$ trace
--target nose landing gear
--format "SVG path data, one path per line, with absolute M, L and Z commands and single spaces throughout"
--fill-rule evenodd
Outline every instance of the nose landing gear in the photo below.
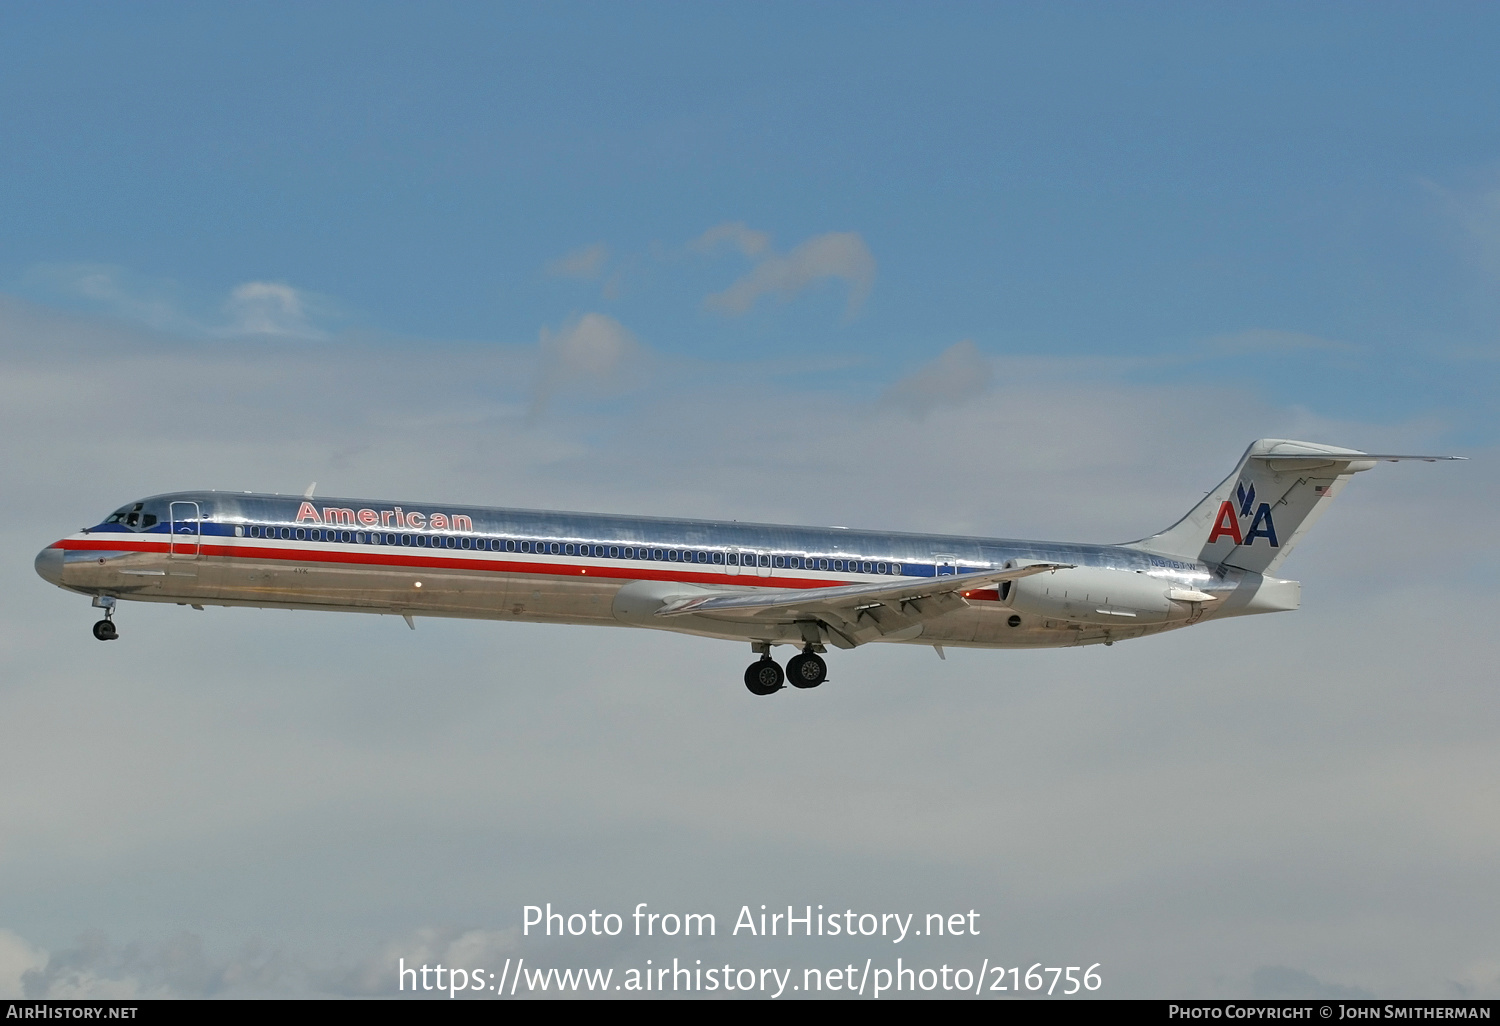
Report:
M 112 620 L 116 602 L 115 598 L 108 596 L 96 596 L 91 604 L 96 608 L 104 609 L 104 618 L 94 624 L 92 630 L 94 636 L 97 640 L 104 641 L 115 640 L 118 636 L 118 632 Z

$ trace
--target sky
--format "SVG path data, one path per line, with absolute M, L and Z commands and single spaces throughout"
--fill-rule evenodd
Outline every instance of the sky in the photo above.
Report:
M 1500 766 L 1495 666 L 1500 354 L 1500 12 L 1490 5 L 729 4 L 61 5 L 0 10 L 0 623 L 0 996 L 390 996 L 404 964 L 636 967 L 674 958 L 787 968 L 854 962 L 1101 966 L 1104 997 L 1500 996 Z M 874 645 L 831 657 L 828 684 L 756 700 L 740 684 L 744 646 L 655 632 L 389 617 L 121 604 L 119 642 L 94 642 L 88 603 L 35 577 L 35 552 L 126 502 L 162 491 L 215 488 L 324 494 L 1106 542 L 1153 534 L 1185 513 L 1258 436 L 1470 457 L 1469 463 L 1384 465 L 1358 477 L 1282 568 L 1303 582 L 1303 608 L 1102 648 L 1017 653 Z M 981 936 L 904 942 L 727 936 L 741 905 L 888 912 L 980 911 Z M 720 934 L 702 941 L 521 936 L 524 905 L 714 912 Z

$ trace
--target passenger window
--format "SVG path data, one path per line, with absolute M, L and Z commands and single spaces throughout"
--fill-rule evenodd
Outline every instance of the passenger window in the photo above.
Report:
M 237 537 L 242 537 L 244 534 L 244 527 L 237 525 L 234 529 L 234 535 Z
M 862 572 L 869 573 L 873 572 L 873 566 L 871 562 L 864 562 L 862 565 Z
M 785 557 L 779 555 L 774 557 L 774 566 L 778 568 L 785 568 L 786 564 Z
M 306 533 L 304 528 L 298 528 L 295 533 L 297 540 L 305 540 Z
M 516 549 L 516 544 L 514 540 L 507 540 L 505 543 L 505 551 L 510 552 L 514 552 Z
M 713 562 L 716 564 L 723 564 L 725 560 L 724 553 L 715 552 L 713 555 Z
M 654 560 L 662 560 L 664 557 L 664 550 L 660 549 L 651 549 L 651 558 Z

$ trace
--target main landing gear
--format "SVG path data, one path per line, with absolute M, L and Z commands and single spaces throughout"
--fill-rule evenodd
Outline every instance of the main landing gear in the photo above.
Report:
M 93 607 L 104 609 L 104 618 L 96 622 L 93 626 L 92 631 L 95 638 L 101 641 L 117 640 L 118 632 L 112 620 L 116 602 L 115 598 L 108 596 L 96 596 L 93 600 Z
M 757 662 L 751 664 L 745 672 L 744 679 L 747 688 L 753 695 L 762 696 L 773 694 L 784 686 L 785 676 L 781 667 L 765 653 Z
M 759 696 L 770 695 L 783 688 L 788 680 L 794 687 L 805 689 L 817 687 L 827 679 L 827 664 L 809 645 L 798 655 L 789 660 L 785 672 L 769 655 L 769 645 L 759 660 L 748 667 L 744 676 L 745 685 L 752 694 Z
M 797 688 L 808 689 L 817 687 L 827 679 L 827 666 L 823 658 L 809 647 L 802 653 L 789 660 L 787 666 L 787 678 Z

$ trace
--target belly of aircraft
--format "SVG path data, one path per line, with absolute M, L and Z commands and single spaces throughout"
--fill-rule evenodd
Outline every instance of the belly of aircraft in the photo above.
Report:
M 657 625 L 650 617 L 624 623 L 612 609 L 617 592 L 630 580 L 602 576 L 507 573 L 446 568 L 406 568 L 210 557 L 182 559 L 158 553 L 69 552 L 65 584 L 82 591 L 106 593 L 129 599 L 196 605 L 243 606 L 595 625 L 642 626 L 728 640 L 803 643 L 805 630 L 799 623 L 747 624 L 697 616 L 677 617 Z M 1112 642 L 1169 629 L 1169 625 L 1111 628 L 1027 617 L 1013 627 L 1014 610 L 996 601 L 979 601 L 921 624 L 917 630 L 877 640 L 892 643 L 992 648 L 1060 647 Z

